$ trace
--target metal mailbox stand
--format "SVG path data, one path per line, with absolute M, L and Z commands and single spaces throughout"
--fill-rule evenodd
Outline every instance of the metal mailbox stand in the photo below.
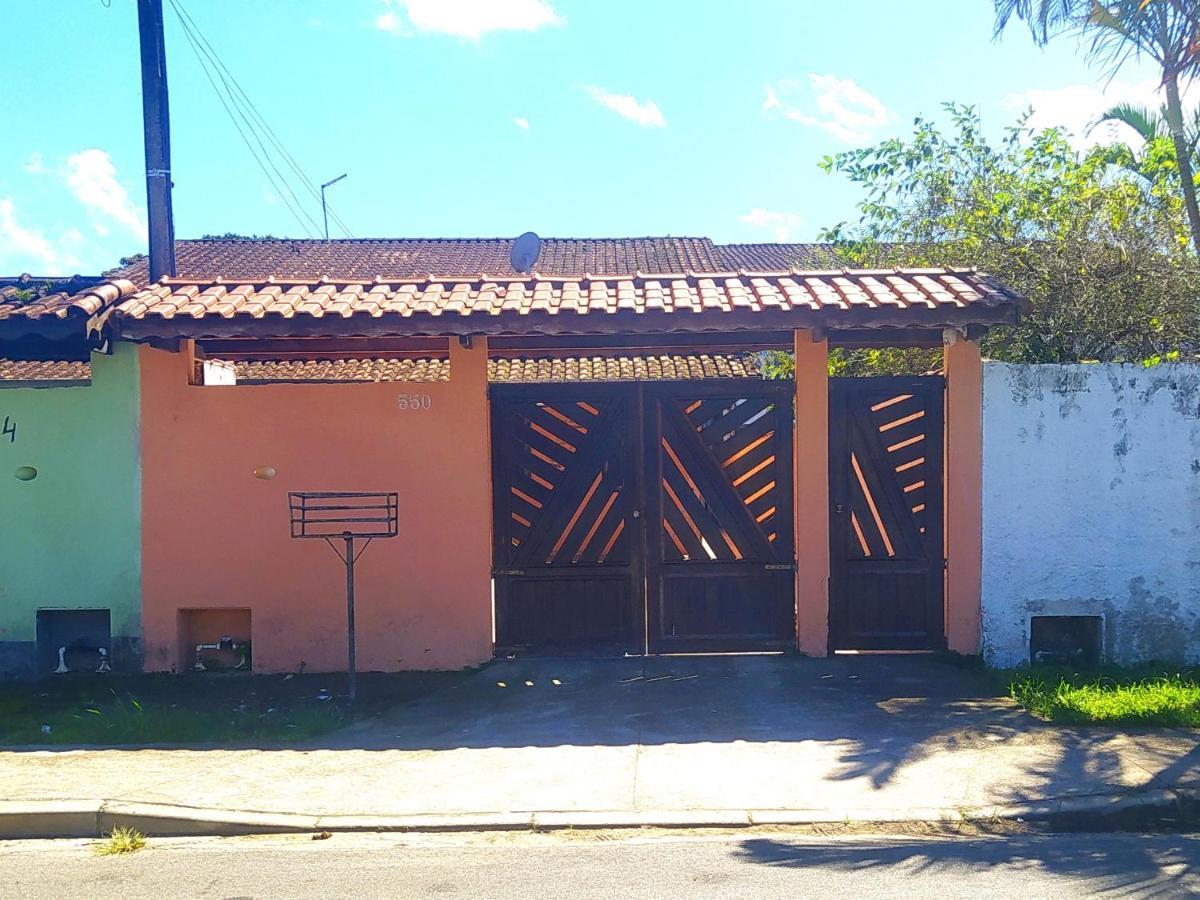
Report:
M 289 512 L 291 537 L 297 539 L 322 539 L 333 549 L 346 568 L 348 672 L 348 695 L 351 702 L 356 701 L 355 596 L 354 567 L 357 560 L 375 538 L 394 538 L 398 533 L 398 494 L 394 492 L 289 492 Z M 356 553 L 354 539 L 366 539 Z M 338 549 L 337 540 L 344 541 L 344 548 Z

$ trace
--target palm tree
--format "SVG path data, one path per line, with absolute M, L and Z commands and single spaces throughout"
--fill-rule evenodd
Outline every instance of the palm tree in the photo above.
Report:
M 1153 110 L 1146 106 L 1125 103 L 1116 105 L 1104 111 L 1088 129 L 1088 133 L 1104 123 L 1115 122 L 1124 124 L 1136 132 L 1144 144 L 1170 133 L 1166 123 L 1165 107 Z M 1194 149 L 1194 137 L 1191 143 Z
M 1192 154 L 1194 147 L 1187 139 L 1179 86 L 1200 72 L 1200 0 L 1021 0 L 993 0 L 995 12 L 995 35 L 999 36 L 1013 17 L 1027 22 L 1036 43 L 1044 46 L 1054 35 L 1066 31 L 1075 31 L 1091 38 L 1090 56 L 1108 69 L 1111 79 L 1129 59 L 1145 56 L 1153 60 L 1161 71 L 1165 102 L 1162 113 L 1173 144 L 1193 245 L 1200 255 L 1200 209 L 1198 205 Z
M 1152 111 L 1149 107 L 1127 103 L 1121 103 L 1106 109 L 1090 127 L 1088 132 L 1106 122 L 1118 122 L 1128 125 L 1146 142 L 1162 136 L 1169 136 L 1165 106 Z M 1185 134 L 1194 158 L 1197 145 L 1200 141 L 1200 107 L 1192 111 L 1192 121 L 1185 125 Z
M 1162 138 L 1170 138 L 1170 132 L 1166 122 L 1165 108 L 1152 109 L 1146 106 L 1125 103 L 1113 106 L 1103 112 L 1087 129 L 1088 136 L 1097 128 L 1106 123 L 1121 123 L 1136 133 L 1141 140 L 1141 148 L 1130 145 L 1128 141 L 1120 141 L 1127 145 L 1133 154 L 1132 159 L 1119 161 L 1119 166 L 1137 178 L 1146 180 L 1148 187 L 1153 181 L 1155 176 L 1146 170 L 1150 145 Z M 1194 112 L 1192 121 L 1186 130 L 1188 154 L 1194 171 L 1200 171 L 1200 159 L 1197 155 L 1197 145 L 1200 140 L 1200 108 Z

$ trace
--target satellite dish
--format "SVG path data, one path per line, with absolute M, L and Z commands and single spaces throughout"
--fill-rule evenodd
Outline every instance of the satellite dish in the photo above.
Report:
M 541 246 L 541 239 L 534 232 L 526 232 L 515 239 L 510 254 L 510 261 L 513 269 L 520 274 L 531 270 L 539 257 Z

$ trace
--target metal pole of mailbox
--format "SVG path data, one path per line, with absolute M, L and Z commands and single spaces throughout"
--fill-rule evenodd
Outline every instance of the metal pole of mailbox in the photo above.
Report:
M 355 597 L 355 562 L 375 538 L 395 537 L 398 533 L 398 495 L 394 492 L 289 492 L 289 503 L 291 534 L 292 538 L 319 538 L 328 543 L 345 566 L 346 578 L 348 698 L 352 704 L 357 698 Z M 354 538 L 363 538 L 366 542 L 356 551 Z M 340 551 L 334 541 L 340 538 L 345 548 Z
M 347 608 L 348 656 L 348 695 L 352 704 L 356 701 L 356 644 L 355 621 L 354 580 L 354 553 L 353 536 L 345 532 L 344 537 L 346 548 L 346 586 Z

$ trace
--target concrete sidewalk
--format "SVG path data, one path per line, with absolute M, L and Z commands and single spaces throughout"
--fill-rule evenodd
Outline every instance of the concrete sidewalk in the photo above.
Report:
M 819 660 L 776 656 L 498 662 L 452 688 L 304 746 L 235 749 L 8 750 L 0 753 L 0 836 L 93 832 L 114 822 L 135 822 L 151 834 L 354 828 L 525 827 L 787 823 L 961 819 L 1164 803 L 1200 785 L 1200 733 L 1176 730 L 1127 735 L 1103 729 L 1065 729 L 1038 724 L 1009 701 L 990 695 L 978 673 L 927 658 L 877 657 Z

